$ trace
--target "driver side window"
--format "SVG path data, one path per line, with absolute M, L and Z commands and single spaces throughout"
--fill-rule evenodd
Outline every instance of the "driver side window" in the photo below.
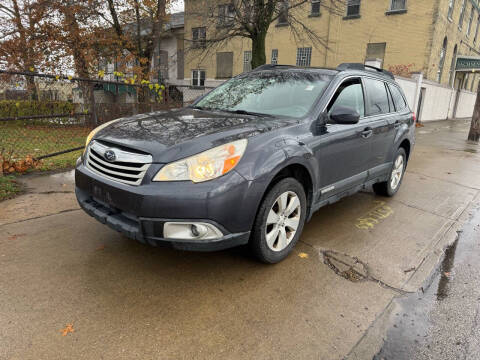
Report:
M 350 79 L 341 84 L 331 101 L 327 108 L 328 115 L 337 107 L 347 107 L 355 110 L 359 114 L 361 118 L 365 116 L 365 110 L 363 88 L 360 79 Z

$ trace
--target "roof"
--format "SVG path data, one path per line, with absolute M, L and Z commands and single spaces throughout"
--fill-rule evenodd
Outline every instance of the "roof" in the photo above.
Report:
M 395 79 L 392 73 L 388 71 L 378 68 L 372 66 L 366 65 L 359 63 L 342 63 L 336 69 L 313 67 L 299 67 L 291 65 L 282 65 L 268 64 L 262 65 L 256 68 L 255 71 L 274 70 L 291 70 L 296 69 L 300 70 L 317 71 L 321 71 L 325 73 L 329 73 L 333 75 L 345 71 L 368 72 L 368 74 L 374 74 L 382 77 L 386 77 L 390 79 Z

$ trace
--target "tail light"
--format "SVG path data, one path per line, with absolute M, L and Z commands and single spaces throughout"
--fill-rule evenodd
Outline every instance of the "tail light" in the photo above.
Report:
M 412 112 L 413 122 L 414 123 L 416 123 L 416 119 L 417 121 L 416 116 L 415 112 Z

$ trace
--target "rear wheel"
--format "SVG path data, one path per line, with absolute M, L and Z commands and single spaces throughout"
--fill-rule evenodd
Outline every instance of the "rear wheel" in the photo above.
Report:
M 374 184 L 373 187 L 374 192 L 378 195 L 392 197 L 390 196 L 394 196 L 400 187 L 405 171 L 407 161 L 406 160 L 406 153 L 403 148 L 399 148 L 395 156 L 390 175 L 387 181 L 379 183 Z
M 250 241 L 250 245 L 254 254 L 262 261 L 266 263 L 276 263 L 287 257 L 298 240 L 302 232 L 306 216 L 306 196 L 302 185 L 295 178 L 287 178 L 280 181 L 272 187 L 261 203 L 254 225 Z

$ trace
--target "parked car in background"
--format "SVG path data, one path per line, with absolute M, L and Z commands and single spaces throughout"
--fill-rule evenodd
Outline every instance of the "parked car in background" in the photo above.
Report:
M 359 64 L 342 64 L 336 70 L 274 65 L 266 65 L 233 78 L 183 109 L 139 115 L 110 122 L 94 130 L 88 137 L 85 152 L 76 165 L 76 194 L 80 205 L 88 214 L 133 239 L 153 245 L 168 244 L 178 249 L 211 251 L 247 244 L 259 259 L 267 263 L 277 263 L 287 256 L 300 238 L 305 223 L 316 210 L 371 185 L 378 195 L 393 196 L 400 187 L 408 160 L 414 145 L 414 115 L 408 106 L 402 91 L 389 72 Z

